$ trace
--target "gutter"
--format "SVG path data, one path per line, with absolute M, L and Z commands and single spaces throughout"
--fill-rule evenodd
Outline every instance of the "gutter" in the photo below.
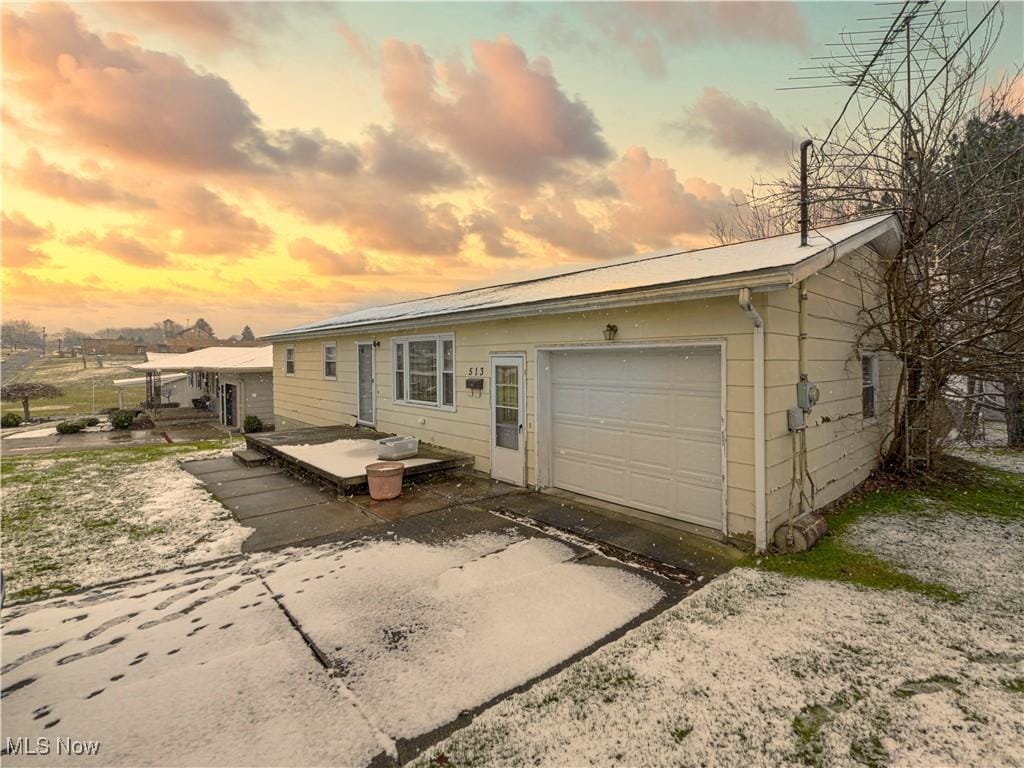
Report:
M 755 476 L 755 551 L 762 554 L 767 548 L 766 477 L 765 413 L 765 339 L 764 320 L 752 303 L 752 294 L 749 288 L 744 287 L 739 290 L 738 299 L 740 308 L 753 321 L 753 376 L 754 398 L 754 454 Z

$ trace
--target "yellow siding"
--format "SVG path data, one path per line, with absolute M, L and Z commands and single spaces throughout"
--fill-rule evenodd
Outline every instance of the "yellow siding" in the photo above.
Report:
M 351 334 L 275 344 L 274 412 L 278 430 L 356 422 L 356 342 L 375 341 L 377 430 L 414 435 L 421 440 L 473 454 L 478 470 L 490 469 L 490 355 L 518 351 L 526 354 L 528 483 L 537 483 L 536 396 L 538 347 L 574 344 L 604 344 L 601 331 L 609 322 L 619 326 L 615 344 L 720 340 L 726 341 L 726 448 L 728 527 L 731 535 L 752 535 L 754 520 L 754 448 L 752 324 L 732 297 L 568 314 L 525 314 L 519 318 L 380 333 Z M 822 398 L 810 417 L 808 433 L 810 469 L 818 488 L 819 506 L 849 491 L 865 478 L 876 462 L 881 438 L 887 427 L 888 396 L 896 369 L 893 361 L 883 359 L 879 425 L 863 425 L 860 415 L 860 367 L 856 344 L 863 291 L 857 278 L 862 258 L 876 258 L 865 248 L 809 279 L 808 362 L 810 377 L 821 386 Z M 797 289 L 755 295 L 755 304 L 766 320 L 766 442 L 769 533 L 786 518 L 792 457 L 785 411 L 795 404 L 795 386 L 798 378 Z M 456 405 L 454 412 L 392 402 L 391 338 L 421 334 L 455 333 Z M 326 340 L 338 343 L 337 380 L 326 380 L 322 374 L 322 345 Z M 471 368 L 484 369 L 484 392 L 474 393 L 464 387 Z M 285 348 L 295 348 L 295 376 L 284 375 Z
M 220 377 L 220 383 L 234 384 L 238 387 L 239 399 L 238 413 L 239 427 L 243 425 L 246 416 L 252 415 L 258 416 L 266 426 L 274 425 L 273 375 L 269 373 L 250 373 L 240 374 L 222 373 Z
M 536 400 L 536 348 L 564 344 L 603 344 L 602 331 L 609 322 L 620 328 L 614 344 L 726 340 L 727 458 L 729 529 L 732 534 L 750 534 L 753 529 L 753 466 L 752 365 L 752 326 L 733 297 L 723 298 L 562 315 L 536 314 L 511 319 L 380 334 L 345 335 L 334 338 L 338 345 L 338 381 L 327 381 L 321 376 L 321 350 L 324 339 L 275 344 L 275 406 L 277 429 L 355 422 L 355 389 L 356 341 L 380 341 L 376 354 L 377 428 L 382 431 L 416 435 L 419 439 L 475 455 L 477 469 L 490 471 L 490 356 L 495 353 L 518 352 L 526 354 L 528 483 L 537 483 Z M 455 333 L 456 359 L 456 411 L 392 403 L 391 337 L 449 332 Z M 483 392 L 475 394 L 464 388 L 469 368 L 483 368 L 485 383 Z M 284 376 L 285 347 L 295 346 L 296 375 Z
M 878 258 L 868 248 L 862 248 L 807 280 L 807 369 L 810 380 L 820 388 L 820 401 L 807 418 L 808 469 L 816 487 L 816 507 L 821 508 L 857 487 L 876 466 L 884 440 L 890 436 L 892 399 L 899 368 L 897 360 L 883 355 L 880 360 L 880 380 L 877 421 L 866 423 L 862 417 L 860 352 L 871 351 L 870 340 L 861 340 L 862 307 L 870 306 L 876 289 L 865 261 Z M 769 295 L 766 323 L 768 358 L 766 377 L 766 450 L 769 535 L 786 520 L 791 504 L 798 496 L 792 489 L 793 451 L 786 415 L 787 409 L 795 405 L 798 376 L 798 300 L 796 287 Z

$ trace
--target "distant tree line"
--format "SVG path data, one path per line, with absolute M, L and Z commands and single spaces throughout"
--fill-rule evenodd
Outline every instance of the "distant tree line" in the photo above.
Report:
M 147 326 L 104 327 L 91 333 L 72 328 L 65 328 L 59 331 L 51 331 L 46 334 L 48 348 L 60 339 L 63 347 L 68 349 L 81 345 L 84 338 L 95 338 L 129 340 L 142 344 L 159 344 L 167 337 L 187 330 L 184 326 L 170 319 Z M 26 320 L 10 320 L 2 323 L 0 330 L 0 342 L 4 347 L 15 348 L 42 349 L 44 341 L 44 329 Z M 213 328 L 207 320 L 200 318 L 191 327 L 197 330 L 209 334 L 212 338 L 216 338 Z M 240 334 L 230 338 L 253 342 L 256 337 L 250 326 L 246 324 Z

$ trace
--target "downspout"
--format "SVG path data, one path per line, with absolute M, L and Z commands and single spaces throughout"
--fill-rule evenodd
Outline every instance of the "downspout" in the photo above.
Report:
M 767 549 L 766 480 L 765 431 L 765 349 L 764 320 L 752 303 L 750 288 L 741 288 L 738 297 L 740 308 L 753 321 L 753 367 L 754 413 L 755 519 L 755 549 L 759 554 Z

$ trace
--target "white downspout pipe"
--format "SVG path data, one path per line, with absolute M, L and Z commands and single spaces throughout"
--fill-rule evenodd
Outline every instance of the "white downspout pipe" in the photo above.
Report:
M 764 320 L 752 303 L 750 288 L 741 288 L 738 297 L 740 307 L 753 321 L 753 371 L 754 405 L 755 529 L 755 550 L 759 553 L 766 551 L 768 539 L 767 532 L 766 492 L 765 419 L 765 349 Z

